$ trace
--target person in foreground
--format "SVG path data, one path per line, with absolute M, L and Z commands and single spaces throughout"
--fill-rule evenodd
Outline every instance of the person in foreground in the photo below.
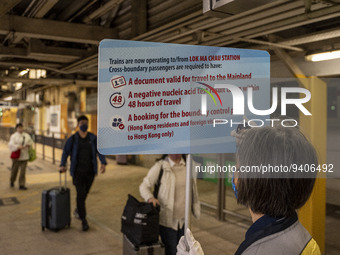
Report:
M 151 168 L 141 184 L 139 188 L 141 196 L 148 202 L 153 204 L 154 206 L 159 205 L 160 207 L 160 217 L 159 221 L 160 227 L 160 233 L 161 239 L 165 246 L 165 255 L 176 255 L 176 247 L 180 238 L 184 235 L 185 201 L 186 166 L 185 155 L 177 154 L 168 154 L 170 155 L 165 155 Z M 192 202 L 193 206 L 192 211 L 195 217 L 199 219 L 200 211 L 200 207 L 199 203 L 196 183 L 196 179 L 193 179 Z M 160 181 L 159 191 L 157 195 L 152 193 L 152 190 L 159 179 Z
M 240 131 L 243 133 L 239 135 L 238 147 L 236 157 L 236 162 L 238 170 L 233 177 L 233 187 L 238 203 L 248 207 L 252 218 L 253 223 L 246 233 L 245 239 L 234 254 L 252 255 L 275 254 L 300 254 L 304 255 L 309 254 L 317 255 L 321 254 L 319 246 L 304 227 L 300 224 L 296 211 L 306 203 L 312 191 L 317 173 L 298 172 L 294 173 L 245 173 L 240 170 L 246 166 L 258 166 L 262 165 L 281 166 L 308 164 L 317 166 L 318 162 L 316 153 L 313 147 L 303 134 L 296 128 L 287 128 L 280 126 L 272 127 L 258 127 Z M 188 228 L 185 235 L 187 246 L 183 237 L 177 247 L 177 254 L 182 255 L 188 254 L 193 255 L 200 255 L 204 254 L 199 242 L 195 240 Z
M 73 179 L 73 183 L 76 188 L 77 196 L 76 201 L 77 207 L 74 212 L 75 217 L 82 221 L 82 231 L 88 231 L 89 227 L 86 217 L 86 212 L 85 201 L 94 180 L 94 178 L 97 173 L 97 154 L 101 162 L 100 172 L 105 173 L 106 160 L 104 156 L 97 152 L 97 138 L 94 134 L 87 131 L 88 127 L 88 119 L 85 115 L 78 117 L 78 123 L 79 131 L 77 132 L 68 139 L 64 147 L 60 167 L 60 172 L 66 172 L 66 165 L 68 156 L 71 155 L 71 162 L 70 173 Z
M 26 171 L 27 163 L 29 159 L 29 148 L 33 145 L 33 141 L 30 135 L 23 131 L 23 126 L 20 122 L 16 126 L 16 132 L 10 136 L 9 147 L 12 152 L 20 150 L 17 158 L 12 158 L 12 164 L 10 182 L 10 187 L 14 187 L 14 186 L 19 168 L 20 168 L 19 185 L 19 190 L 27 190 L 27 187 L 25 186 L 26 180 Z

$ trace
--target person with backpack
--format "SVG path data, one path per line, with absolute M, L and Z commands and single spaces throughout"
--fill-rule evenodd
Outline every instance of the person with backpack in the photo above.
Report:
M 83 115 L 77 118 L 79 130 L 66 141 L 63 151 L 60 166 L 60 172 L 66 172 L 66 167 L 67 159 L 70 155 L 71 161 L 70 173 L 73 180 L 73 184 L 75 185 L 77 194 L 76 201 L 77 206 L 74 212 L 75 217 L 82 221 L 82 231 L 88 231 L 89 227 L 86 217 L 86 212 L 85 201 L 98 170 L 97 157 L 98 156 L 101 163 L 100 172 L 104 174 L 107 163 L 104 155 L 101 155 L 97 150 L 97 136 L 88 131 L 88 118 Z
M 160 206 L 159 225 L 160 223 L 160 233 L 161 239 L 165 246 L 165 251 L 166 255 L 175 255 L 178 242 L 184 234 L 185 202 L 186 169 L 185 155 L 177 154 L 164 154 L 149 171 L 147 175 L 143 180 L 139 188 L 141 195 L 145 201 L 151 203 L 155 206 Z M 193 203 L 193 213 L 195 217 L 199 218 L 200 212 L 200 207 L 199 203 L 196 182 L 196 178 L 193 181 L 193 195 L 192 199 Z M 156 184 L 159 185 L 158 190 L 158 194 L 153 194 L 153 190 Z

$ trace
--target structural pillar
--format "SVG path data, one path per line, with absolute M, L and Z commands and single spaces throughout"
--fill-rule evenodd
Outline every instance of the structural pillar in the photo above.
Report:
M 305 79 L 309 81 L 304 83 L 308 86 L 307 88 L 311 93 L 311 101 L 304 105 L 311 112 L 312 116 L 306 116 L 300 112 L 300 125 L 303 133 L 307 136 L 314 146 L 318 155 L 319 165 L 326 164 L 326 155 L 327 147 L 326 149 L 327 129 L 327 87 L 325 83 L 318 78 L 314 77 Z M 325 225 L 326 203 L 326 174 L 322 173 L 318 173 L 318 177 L 315 183 L 314 189 L 310 198 L 304 206 L 304 207 L 299 210 L 299 219 L 302 224 L 310 233 L 319 245 L 322 253 L 325 253 Z
M 314 146 L 318 155 L 318 163 L 321 165 L 326 163 L 326 159 L 327 123 L 327 86 L 322 80 L 316 77 L 307 77 L 303 74 L 302 70 L 298 67 L 287 53 L 280 49 L 274 49 L 277 56 L 279 56 L 299 82 L 301 86 L 307 89 L 311 92 L 311 100 L 304 105 L 312 115 L 310 116 L 305 116 L 301 111 L 299 118 L 300 129 L 306 136 Z M 322 253 L 325 253 L 325 227 L 326 205 L 326 174 L 318 173 L 314 188 L 310 198 L 304 206 L 299 211 L 299 219 L 302 224 L 309 232 L 318 244 Z

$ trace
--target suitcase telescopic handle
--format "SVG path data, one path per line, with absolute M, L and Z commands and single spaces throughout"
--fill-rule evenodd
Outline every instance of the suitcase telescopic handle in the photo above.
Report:
M 62 182 L 61 180 L 63 178 L 61 176 L 63 172 L 64 171 L 59 171 L 59 188 L 61 191 L 62 187 L 61 181 Z M 67 173 L 65 170 L 64 174 L 65 172 L 65 185 L 64 186 L 66 190 L 67 187 L 67 179 L 66 175 L 67 177 Z

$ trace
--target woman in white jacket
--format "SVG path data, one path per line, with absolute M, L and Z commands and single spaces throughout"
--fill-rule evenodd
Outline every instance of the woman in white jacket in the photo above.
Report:
M 185 202 L 186 165 L 184 155 L 178 154 L 170 154 L 168 155 L 164 155 L 150 170 L 139 187 L 141 196 L 148 202 L 151 203 L 155 206 L 160 204 L 160 233 L 161 239 L 165 246 L 166 255 L 176 255 L 176 247 L 180 238 L 184 235 Z M 196 179 L 193 180 L 193 213 L 195 217 L 199 217 L 199 203 L 197 193 Z M 161 173 L 161 168 L 163 171 L 161 178 L 159 190 L 157 199 L 155 198 L 152 191 Z
M 19 168 L 20 168 L 19 185 L 19 189 L 24 190 L 28 189 L 25 185 L 25 180 L 26 182 L 25 176 L 27 164 L 29 158 L 29 154 L 28 151 L 33 142 L 33 141 L 28 133 L 23 132 L 23 125 L 20 123 L 16 125 L 16 131 L 15 133 L 11 135 L 10 139 L 9 144 L 8 144 L 11 151 L 12 152 L 19 150 L 20 150 L 20 155 L 18 158 L 12 159 L 12 164 L 10 182 L 10 186 L 14 188 L 14 183 L 16 179 Z

